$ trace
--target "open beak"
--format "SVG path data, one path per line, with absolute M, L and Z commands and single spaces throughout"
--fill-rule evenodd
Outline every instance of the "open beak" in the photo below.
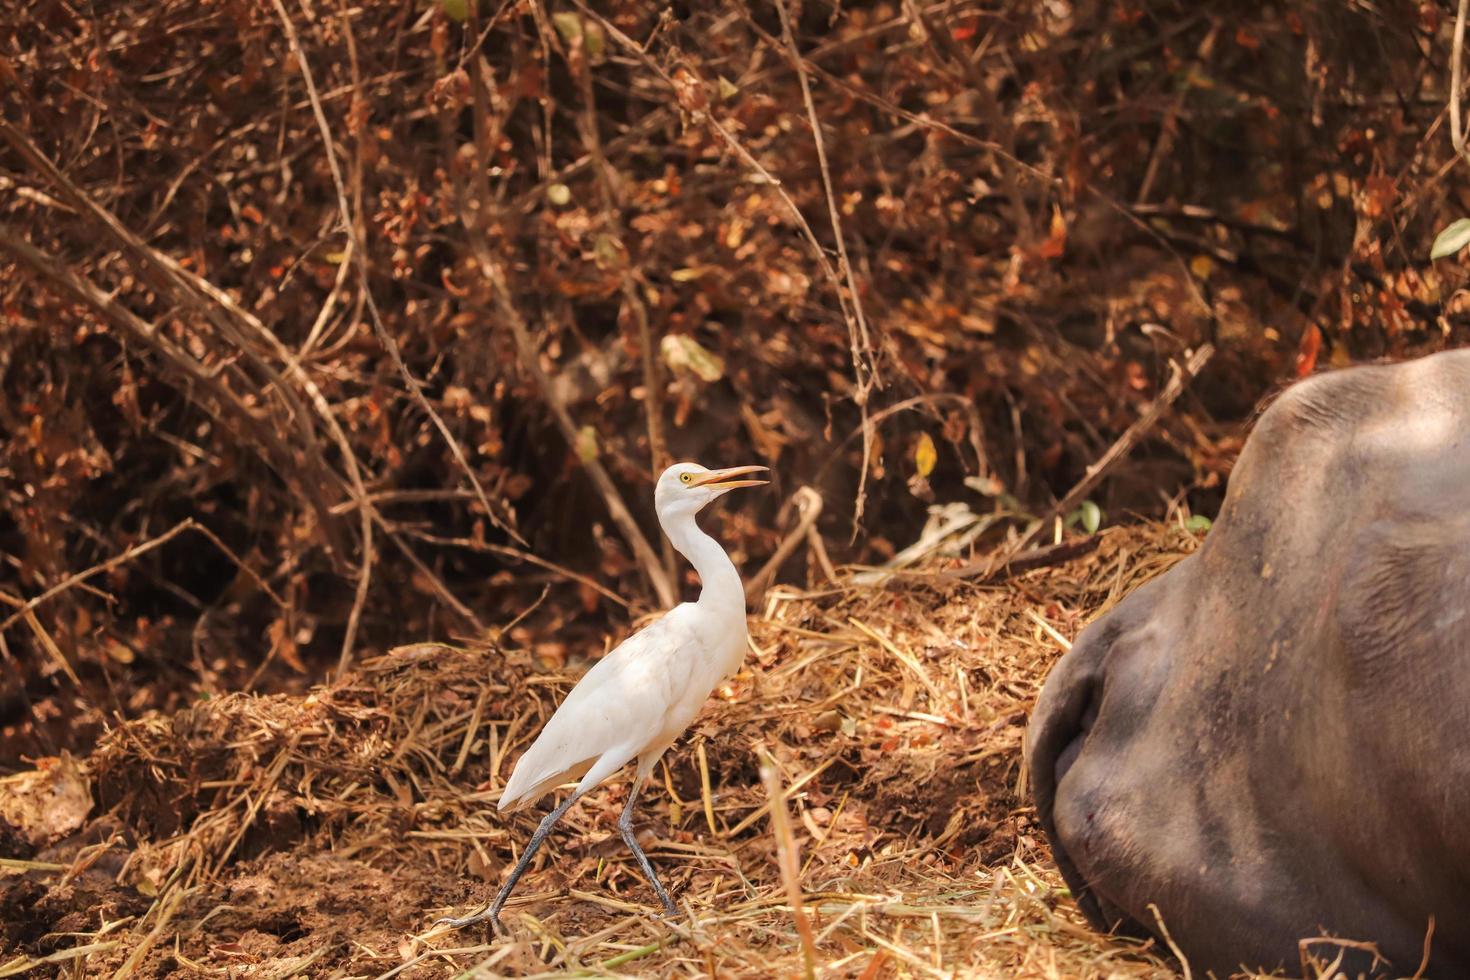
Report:
M 750 465 L 711 471 L 700 475 L 690 486 L 707 487 L 723 491 L 767 484 L 768 480 L 750 479 L 738 479 L 745 475 L 768 471 L 768 466 Z

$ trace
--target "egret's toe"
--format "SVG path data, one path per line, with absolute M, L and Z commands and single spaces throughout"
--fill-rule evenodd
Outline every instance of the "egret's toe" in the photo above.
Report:
M 449 917 L 443 917 L 435 920 L 434 925 L 446 925 L 453 929 L 457 929 L 487 920 L 491 923 L 493 932 L 497 935 L 503 934 L 505 930 L 502 922 L 497 914 L 490 909 L 476 914 L 459 918 Z

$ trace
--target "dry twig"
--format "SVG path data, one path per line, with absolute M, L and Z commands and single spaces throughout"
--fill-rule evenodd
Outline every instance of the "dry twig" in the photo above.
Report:
M 781 22 L 784 42 L 796 66 L 796 71 L 811 128 L 833 233 L 839 257 L 839 268 L 845 277 L 849 293 L 845 298 L 840 287 L 836 292 L 846 318 L 857 325 L 855 332 L 850 329 L 850 345 L 856 384 L 854 399 L 859 408 L 863 438 L 862 457 L 852 519 L 852 540 L 858 536 L 866 501 L 866 484 L 870 468 L 873 431 L 868 415 L 868 397 L 873 386 L 882 384 L 874 360 L 874 352 L 859 288 L 847 250 L 821 128 L 804 63 L 800 57 L 792 30 L 785 0 L 775 0 Z
M 820 494 L 810 487 L 802 486 L 789 498 L 796 505 L 798 520 L 759 571 L 746 582 L 745 591 L 747 604 L 758 605 L 780 567 L 803 540 L 809 541 L 816 534 L 815 525 L 823 509 L 823 503 Z M 830 571 L 830 559 L 824 569 L 829 578 L 835 578 L 835 572 Z M 825 558 L 824 548 L 821 556 Z
M 473 214 L 462 184 L 459 180 L 460 218 L 482 273 L 489 284 L 498 317 L 511 331 L 523 367 L 531 376 L 570 448 L 578 446 L 578 429 L 569 412 L 558 396 L 539 360 L 539 354 L 520 311 L 515 306 L 505 274 L 485 235 L 486 208 L 491 200 L 487 183 L 488 165 L 483 157 L 489 126 L 482 56 L 469 59 L 473 93 L 472 106 L 476 137 L 474 143 L 478 162 L 475 168 L 477 191 Z M 677 593 L 661 562 L 631 514 L 607 471 L 596 457 L 581 456 L 582 465 L 605 501 L 610 516 L 628 543 L 663 606 L 673 606 L 677 600 Z M 471 5 L 471 25 L 475 27 L 478 15 Z
M 17 611 L 0 623 L 0 632 L 6 631 L 27 614 L 49 600 L 94 576 L 113 569 L 160 547 L 186 531 L 193 530 L 202 534 L 218 547 L 280 606 L 285 606 L 284 600 L 215 535 L 209 529 L 190 518 L 182 521 L 166 532 L 130 547 L 121 553 L 82 571 L 72 574 L 35 597 L 18 606 Z
M 1066 514 L 1078 506 L 1115 465 L 1128 456 L 1136 445 L 1152 428 L 1208 362 L 1215 352 L 1213 345 L 1206 343 L 1192 353 L 1181 366 L 1174 362 L 1171 377 L 1161 392 L 1140 416 L 1088 470 L 1082 479 L 1044 516 L 1013 542 L 987 572 L 987 576 L 995 574 L 1023 551 L 1032 546 L 1059 516 Z
M 579 80 L 583 102 L 583 111 L 579 117 L 585 143 L 589 148 L 600 196 L 604 227 L 615 239 L 620 253 L 618 271 L 624 305 L 637 325 L 643 375 L 644 407 L 648 435 L 651 479 L 656 482 L 662 471 L 671 462 L 663 431 L 663 381 L 647 307 L 638 293 L 636 269 L 632 265 L 632 257 L 624 241 L 624 230 L 613 177 L 614 173 L 604 153 L 599 128 L 593 78 L 584 39 L 578 37 L 568 58 L 574 75 Z M 663 568 L 670 580 L 677 580 L 672 543 L 661 537 Z
M 173 342 L 153 324 L 143 320 L 96 284 L 30 244 L 8 226 L 0 225 L 0 248 L 75 300 L 88 306 L 145 348 L 157 354 L 160 368 L 174 380 L 180 393 L 197 403 L 212 416 L 241 434 L 243 444 L 259 454 L 262 460 L 298 493 L 320 515 L 330 513 L 320 487 L 311 479 L 303 479 L 299 467 L 293 463 L 293 452 L 283 441 L 272 425 L 264 424 L 218 376 Z

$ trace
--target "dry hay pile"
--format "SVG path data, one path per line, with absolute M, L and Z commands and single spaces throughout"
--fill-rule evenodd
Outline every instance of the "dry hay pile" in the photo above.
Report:
M 229 695 L 123 724 L 106 734 L 87 764 L 98 805 L 90 825 L 28 861 L 8 861 L 0 892 L 5 977 L 33 968 L 64 976 L 423 977 L 521 975 L 569 971 L 625 975 L 796 976 L 803 971 L 802 945 L 777 865 L 778 838 L 759 772 L 763 758 L 775 769 L 783 794 L 820 976 L 1172 976 L 1172 968 L 1148 950 L 1096 936 L 1080 921 L 1049 858 L 1022 785 L 1021 745 L 1027 711 L 1062 645 L 1095 613 L 1193 548 L 1195 537 L 1175 526 L 1106 531 L 1095 551 L 1058 568 L 1032 570 L 1001 585 L 977 585 L 933 569 L 884 585 L 773 593 L 752 621 L 753 652 L 743 672 L 717 694 L 693 733 L 668 754 L 642 810 L 654 860 L 687 916 L 671 924 L 653 919 L 650 893 L 613 827 L 627 784 L 614 780 L 571 811 L 505 913 L 515 942 L 496 942 L 485 927 L 446 933 L 431 922 L 487 901 L 540 815 L 535 811 L 503 822 L 493 807 L 504 777 L 579 671 L 549 674 L 528 651 L 493 645 L 467 649 L 429 643 L 399 649 L 304 697 Z

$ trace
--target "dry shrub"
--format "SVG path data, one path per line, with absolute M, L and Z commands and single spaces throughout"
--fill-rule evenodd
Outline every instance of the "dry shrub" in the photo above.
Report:
M 300 59 L 274 3 L 169 3 L 40 8 L 0 26 L 7 140 L 0 152 L 5 333 L 1 346 L 4 593 L 26 599 L 189 518 L 211 529 L 218 546 L 190 534 L 63 592 L 6 632 L 0 757 L 86 746 L 104 719 L 244 688 L 300 691 L 342 655 L 365 657 L 420 638 L 483 633 L 552 583 L 553 599 L 525 625 L 575 645 L 627 616 L 569 568 L 643 605 L 648 583 L 603 498 L 619 493 L 646 529 L 650 478 L 667 456 L 774 463 L 782 495 L 810 483 L 826 498 L 821 527 L 837 559 L 880 560 L 913 538 L 932 499 L 1040 507 L 1076 480 L 1158 389 L 1179 350 L 1212 336 L 1222 352 L 1169 419 L 1096 494 L 1107 512 L 1158 511 L 1161 491 L 1209 511 L 1238 444 L 1237 420 L 1295 364 L 1432 348 L 1460 336 L 1456 318 L 1432 324 L 1449 283 L 1423 264 L 1424 243 L 1443 221 L 1431 176 L 1449 150 L 1427 136 L 1444 86 L 1445 19 L 1429 4 L 1412 16 L 1318 2 L 1265 13 L 1253 3 L 1204 9 L 1160 3 L 686 4 L 675 8 L 485 7 L 476 28 L 436 6 L 284 4 Z M 723 532 L 745 557 L 771 553 L 775 504 L 751 498 Z M 578 474 L 593 457 L 610 475 L 599 487 Z M 846 249 L 857 290 L 829 255 Z M 863 479 L 863 519 L 850 528 Z

